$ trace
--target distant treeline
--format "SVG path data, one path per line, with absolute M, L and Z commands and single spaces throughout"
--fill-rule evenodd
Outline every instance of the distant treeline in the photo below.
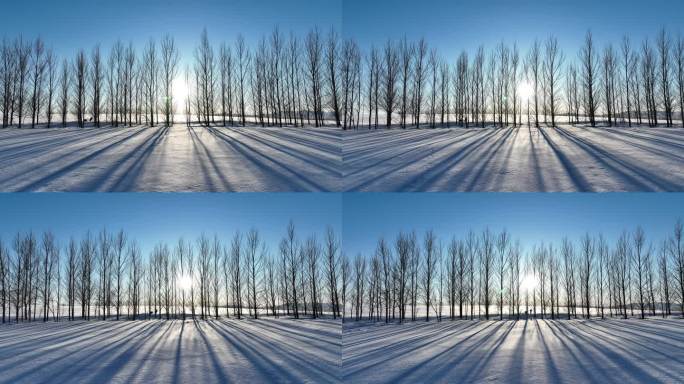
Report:
M 399 233 L 393 243 L 380 238 L 375 250 L 367 256 L 357 255 L 351 267 L 343 267 L 343 285 L 347 285 L 347 276 L 351 286 L 349 296 L 350 309 L 347 315 L 356 320 L 394 321 L 467 318 L 517 319 L 531 317 L 558 319 L 601 317 L 614 317 L 672 315 L 676 302 L 683 312 L 684 282 L 684 244 L 682 223 L 678 220 L 670 237 L 654 246 L 639 227 L 631 233 L 625 232 L 611 244 L 601 235 L 586 234 L 577 242 L 564 238 L 560 244 L 540 243 L 524 253 L 519 242 L 513 240 L 508 232 L 494 233 L 487 229 L 478 234 L 471 231 L 461 238 L 455 236 L 443 243 L 432 231 L 427 231 L 421 239 L 414 233 Z
M 654 41 L 647 39 L 634 45 L 627 36 L 616 46 L 597 47 L 590 31 L 574 60 L 568 60 L 554 36 L 532 42 L 529 51 L 521 54 L 516 44 L 500 43 L 487 52 L 482 46 L 471 56 L 465 51 L 453 59 L 442 56 L 425 41 L 389 41 L 364 53 L 353 39 L 343 39 L 332 29 L 324 34 L 315 28 L 303 37 L 275 29 L 254 47 L 247 46 L 242 35 L 232 42 L 212 45 L 205 30 L 192 56 L 192 66 L 179 71 L 180 53 L 171 36 L 149 41 L 139 53 L 131 43 L 115 42 L 106 55 L 98 44 L 88 53 L 81 49 L 74 58 L 57 58 L 42 40 L 4 39 L 0 48 L 0 111 L 3 127 L 43 123 L 50 127 L 57 121 L 64 127 L 73 115 L 78 126 L 172 124 L 176 114 L 182 113 L 186 123 L 276 126 L 334 126 L 346 128 L 393 126 L 499 125 L 542 124 L 556 126 L 559 116 L 565 116 L 568 123 L 597 125 L 601 119 L 606 125 L 640 124 L 673 126 L 677 114 L 684 125 L 684 37 L 674 38 L 663 29 Z M 181 82 L 188 91 L 182 112 L 174 110 L 174 82 Z
M 44 320 L 110 318 L 197 318 L 282 316 L 340 317 L 340 289 L 341 257 L 338 238 L 332 229 L 328 227 L 322 242 L 313 234 L 300 239 L 291 222 L 275 251 L 271 251 L 255 228 L 244 234 L 236 232 L 227 240 L 203 235 L 194 241 L 178 240 L 176 244 L 158 243 L 148 257 L 143 256 L 137 243 L 123 231 L 113 233 L 103 230 L 96 235 L 87 233 L 78 240 L 72 237 L 61 244 L 50 231 L 40 237 L 31 232 L 17 233 L 10 245 L 0 240 L 0 303 L 2 307 L 2 322 Z

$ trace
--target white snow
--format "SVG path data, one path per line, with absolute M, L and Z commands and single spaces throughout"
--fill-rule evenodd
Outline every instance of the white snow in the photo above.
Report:
M 0 130 L 0 191 L 243 191 L 332 191 L 341 189 L 341 130 L 333 128 L 310 128 L 214 127 L 210 128 L 178 124 L 170 128 L 159 127 L 147 128 L 96 128 L 8 129 Z
M 497 192 L 516 191 L 684 191 L 684 128 L 573 127 L 564 125 L 557 128 L 491 128 L 383 129 L 362 129 L 346 132 L 343 138 L 344 185 L 347 191 L 493 191 Z
M 5 383 L 75 383 L 94 382 L 144 383 L 157 382 L 164 383 L 297 382 L 323 383 L 340 382 L 341 322 L 331 320 L 269 319 L 239 320 L 229 319 L 198 321 L 187 320 L 111 321 L 43 322 L 0 326 L 0 382 Z
M 550 320 L 490 321 L 450 320 L 399 324 L 349 322 L 344 324 L 343 339 L 343 381 L 374 383 L 379 382 L 442 382 L 465 383 L 499 382 L 508 383 L 681 383 L 684 378 L 684 325 L 681 319 L 652 319 L 643 320 Z

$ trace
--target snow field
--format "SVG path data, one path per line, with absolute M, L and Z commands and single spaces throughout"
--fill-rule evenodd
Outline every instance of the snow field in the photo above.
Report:
M 0 383 L 86 383 L 91 382 L 148 383 L 153 382 L 174 383 L 245 382 L 336 383 L 340 377 L 341 329 L 340 322 L 331 320 L 270 319 L 242 320 L 227 319 L 200 321 L 186 320 L 115 321 L 39 322 L 0 326 Z
M 407 191 L 537 192 L 612 191 L 684 191 L 684 128 L 597 128 L 563 126 L 558 127 L 481 128 L 395 129 L 360 130 L 345 133 L 343 141 L 344 180 L 345 190 L 384 192 Z
M 205 127 L 177 124 L 171 127 L 96 128 L 8 129 L 0 131 L 0 191 L 156 191 L 181 192 L 186 191 L 332 191 L 341 189 L 341 131 L 333 128 L 303 128 Z
M 613 320 L 530 320 L 515 321 L 473 321 L 467 320 L 432 322 L 419 321 L 402 324 L 350 322 L 344 324 L 342 353 L 343 357 L 343 381 L 376 383 L 383 382 L 447 382 L 470 383 L 496 382 L 519 383 L 681 383 L 684 376 L 684 329 L 681 319 Z

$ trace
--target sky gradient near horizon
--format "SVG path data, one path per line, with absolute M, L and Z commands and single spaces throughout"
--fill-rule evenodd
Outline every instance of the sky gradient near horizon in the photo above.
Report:
M 506 229 L 514 240 L 519 239 L 523 247 L 527 249 L 542 243 L 559 245 L 564 236 L 576 242 L 587 232 L 591 235 L 602 233 L 611 245 L 623 231 L 633 232 L 640 225 L 645 231 L 647 242 L 653 242 L 654 250 L 658 250 L 661 242 L 671 235 L 677 219 L 684 219 L 684 194 L 652 193 L 408 193 L 350 193 L 343 196 L 344 215 L 343 224 L 343 246 L 346 253 L 352 257 L 360 253 L 368 258 L 375 251 L 378 239 L 382 237 L 388 241 L 394 252 L 394 242 L 400 231 L 409 232 L 415 230 L 421 244 L 426 231 L 432 229 L 446 248 L 453 235 L 463 239 L 471 229 L 478 235 L 487 227 L 495 233 Z
M 585 0 L 568 1 L 556 0 L 502 0 L 474 1 L 424 0 L 419 2 L 404 0 L 259 0 L 198 0 L 191 2 L 180 0 L 73 0 L 63 1 L 36 0 L 9 2 L 2 7 L 6 16 L 0 26 L 0 35 L 11 38 L 20 35 L 30 38 L 41 36 L 60 54 L 71 56 L 80 48 L 89 51 L 99 42 L 106 53 L 116 40 L 131 41 L 141 49 L 150 38 L 159 39 L 168 33 L 176 39 L 185 63 L 190 61 L 202 30 L 206 26 L 211 41 L 217 44 L 221 41 L 233 42 L 240 32 L 253 47 L 262 36 L 268 35 L 276 25 L 286 34 L 291 31 L 301 37 L 315 25 L 324 32 L 333 26 L 344 35 L 356 39 L 365 51 L 373 44 L 382 45 L 389 38 L 397 40 L 405 36 L 413 41 L 425 36 L 430 47 L 435 47 L 445 56 L 453 59 L 463 48 L 473 53 L 481 43 L 489 49 L 502 40 L 511 43 L 516 42 L 523 52 L 535 38 L 544 39 L 551 34 L 556 36 L 567 57 L 574 58 L 587 30 L 592 29 L 600 48 L 608 42 L 619 44 L 623 34 L 629 34 L 636 46 L 646 37 L 654 38 L 659 28 L 666 27 L 674 35 L 682 33 L 681 16 L 684 12 L 684 2 L 667 0 L 607 0 L 603 1 Z
M 327 227 L 331 226 L 339 237 L 341 233 L 341 195 L 324 193 L 82 193 L 0 193 L 0 236 L 8 249 L 17 232 L 33 231 L 40 237 L 43 231 L 53 231 L 61 246 L 65 246 L 71 236 L 78 240 L 89 231 L 95 235 L 104 228 L 111 232 L 125 231 L 128 237 L 137 241 L 143 255 L 147 255 L 158 242 L 166 242 L 171 248 L 180 237 L 193 242 L 203 233 L 211 237 L 216 233 L 223 242 L 230 241 L 236 229 L 245 235 L 252 227 L 257 229 L 272 255 L 278 252 L 278 243 L 285 233 L 288 223 L 292 219 L 300 241 L 315 233 L 321 243 Z
M 82 48 L 88 53 L 98 42 L 106 54 L 117 39 L 127 42 L 132 41 L 139 50 L 152 38 L 158 40 L 167 34 L 173 36 L 181 52 L 181 60 L 186 63 L 191 59 L 203 29 L 206 28 L 211 42 L 217 45 L 222 41 L 232 44 L 240 33 L 244 36 L 248 44 L 254 46 L 259 39 L 271 33 L 276 25 L 287 36 L 291 31 L 300 36 L 317 25 L 323 30 L 330 27 L 341 28 L 342 13 L 341 0 L 261 0 L 257 1 L 243 0 L 113 0 L 33 0 L 29 1 L 13 1 L 3 5 L 3 13 L 13 17 L 5 17 L 0 25 L 0 36 L 11 37 L 22 35 L 28 38 L 40 36 L 59 54 L 74 55 Z
M 639 45 L 645 37 L 654 38 L 661 27 L 666 27 L 672 34 L 684 33 L 680 17 L 684 12 L 684 1 L 660 0 L 643 1 L 639 0 L 489 0 L 485 1 L 469 0 L 423 0 L 418 2 L 407 0 L 344 0 L 343 5 L 344 34 L 357 40 L 362 47 L 368 48 L 371 44 L 382 45 L 388 39 L 401 39 L 404 35 L 410 40 L 426 39 L 429 47 L 436 47 L 439 53 L 453 61 L 463 49 L 473 54 L 481 44 L 487 49 L 491 49 L 502 40 L 511 45 L 516 42 L 523 53 L 536 37 L 543 41 L 551 34 L 558 38 L 559 44 L 567 57 L 574 59 L 587 31 L 591 30 L 601 50 L 606 43 L 620 44 L 623 35 L 628 35 L 635 45 Z

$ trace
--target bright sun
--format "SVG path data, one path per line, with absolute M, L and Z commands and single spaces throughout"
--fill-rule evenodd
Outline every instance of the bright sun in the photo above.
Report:
M 532 274 L 528 274 L 523 277 L 520 288 L 525 292 L 529 292 L 533 291 L 536 287 L 538 283 L 536 276 Z
M 192 280 L 190 276 L 186 275 L 182 275 L 178 277 L 178 281 L 177 282 L 179 286 L 182 290 L 186 290 L 190 289 L 192 284 Z
M 531 98 L 533 94 L 533 88 L 532 86 L 529 82 L 525 81 L 518 84 L 518 92 L 522 100 L 527 100 Z
M 181 112 L 185 110 L 185 102 L 188 96 L 189 91 L 184 79 L 180 78 L 175 78 L 172 83 L 172 94 L 174 107 L 177 112 Z

